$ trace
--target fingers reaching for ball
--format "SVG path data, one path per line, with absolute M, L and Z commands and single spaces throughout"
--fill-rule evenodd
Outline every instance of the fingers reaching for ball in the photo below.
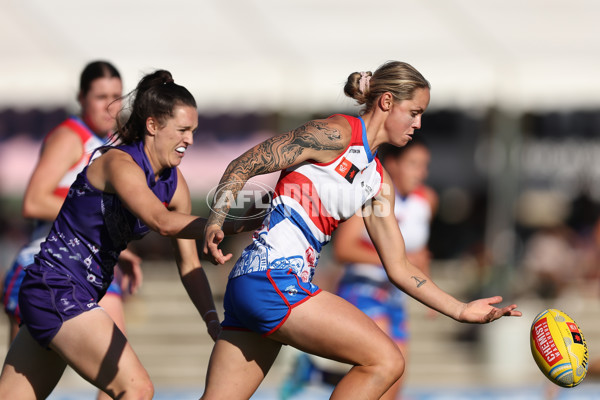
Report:
M 459 317 L 459 321 L 473 323 L 488 323 L 498 319 L 504 316 L 522 316 L 522 313 L 516 309 L 518 305 L 514 304 L 501 308 L 492 306 L 501 302 L 503 297 L 497 296 L 476 300 L 466 304 Z

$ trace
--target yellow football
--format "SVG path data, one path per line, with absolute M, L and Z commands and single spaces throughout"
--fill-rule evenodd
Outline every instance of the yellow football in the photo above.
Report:
M 533 357 L 538 367 L 547 378 L 557 385 L 568 388 L 576 386 L 582 382 L 586 375 L 588 366 L 588 349 L 583 335 L 577 324 L 565 313 L 556 309 L 546 309 L 536 316 L 531 326 L 530 343 Z

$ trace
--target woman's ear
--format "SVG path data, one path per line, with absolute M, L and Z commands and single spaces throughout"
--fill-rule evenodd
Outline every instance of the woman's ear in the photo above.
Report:
M 154 117 L 148 117 L 146 120 L 146 129 L 148 133 L 152 136 L 154 136 L 156 133 L 159 127 L 158 128 L 158 123 Z
M 386 112 L 391 110 L 394 100 L 393 95 L 389 92 L 385 92 L 380 96 L 378 101 L 378 105 L 381 109 L 381 110 Z

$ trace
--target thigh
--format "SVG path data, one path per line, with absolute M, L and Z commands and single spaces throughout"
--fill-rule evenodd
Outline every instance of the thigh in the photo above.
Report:
M 65 359 L 70 366 L 84 378 L 105 392 L 116 396 L 124 392 L 134 384 L 149 382 L 149 377 L 124 335 L 104 310 L 96 308 L 64 322 L 60 329 L 50 343 L 50 347 Z
M 25 325 L 20 330 L 8 351 L 0 378 L 0 399 L 31 399 L 46 398 L 56 385 L 63 373 L 67 363 L 54 351 L 43 348 L 30 334 Z
M 249 399 L 256 390 L 268 372 L 279 352 L 281 344 L 251 331 L 236 331 L 230 330 L 223 332 L 217 341 L 211 354 L 208 372 L 206 380 L 206 388 L 202 399 L 225 399 L 229 400 L 242 399 Z
M 125 319 L 123 303 L 123 299 L 121 295 L 111 292 L 107 292 L 103 298 L 98 302 L 99 306 L 103 308 L 123 333 L 126 334 L 125 323 Z
M 320 293 L 292 310 L 288 318 L 282 326 L 269 337 L 293 346 L 303 351 L 323 357 L 356 365 L 374 365 L 399 351 L 396 344 L 376 325 L 374 321 L 353 305 L 338 296 L 322 290 Z

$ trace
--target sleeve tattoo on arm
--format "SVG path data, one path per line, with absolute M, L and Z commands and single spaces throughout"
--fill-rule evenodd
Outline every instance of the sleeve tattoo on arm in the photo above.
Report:
M 299 156 L 307 149 L 312 149 L 320 151 L 343 150 L 345 146 L 341 133 L 338 129 L 331 128 L 328 123 L 320 121 L 310 121 L 292 131 L 269 139 L 249 150 L 230 163 L 223 175 L 219 186 L 228 188 L 218 196 L 226 196 L 230 199 L 235 198 L 248 179 L 254 176 L 278 171 L 295 164 Z M 215 199 L 213 204 L 221 204 L 221 207 L 214 207 L 207 224 L 217 224 L 222 225 L 230 208 L 229 202 Z

